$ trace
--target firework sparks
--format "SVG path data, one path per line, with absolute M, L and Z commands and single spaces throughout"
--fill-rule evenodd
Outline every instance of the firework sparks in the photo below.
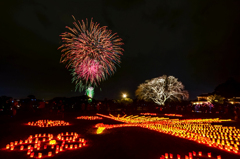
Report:
M 76 21 L 74 17 L 75 22 L 73 23 L 75 28 L 65 27 L 69 29 L 69 32 L 65 32 L 60 35 L 62 39 L 63 44 L 59 48 L 63 54 L 62 55 L 60 62 L 67 63 L 67 68 L 71 68 L 73 77 L 73 82 L 74 80 L 78 87 L 83 89 L 91 85 L 97 86 L 100 82 L 104 80 L 109 76 L 113 75 L 116 70 L 115 65 L 120 63 L 120 57 L 122 54 L 123 50 L 121 47 L 122 43 L 122 39 L 118 37 L 116 33 L 112 34 L 112 31 L 107 29 L 107 26 L 100 27 L 98 23 L 94 23 L 91 19 L 90 25 L 86 18 L 86 24 L 83 20 L 81 21 Z

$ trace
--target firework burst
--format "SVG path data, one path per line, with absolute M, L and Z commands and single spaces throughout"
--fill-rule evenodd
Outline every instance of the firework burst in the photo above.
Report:
M 83 21 L 78 21 L 73 17 L 75 21 L 73 23 L 75 27 L 71 28 L 67 26 L 70 32 L 65 32 L 60 35 L 62 39 L 63 44 L 59 48 L 63 54 L 62 55 L 60 61 L 62 63 L 67 63 L 66 67 L 72 70 L 73 79 L 79 88 L 85 88 L 91 85 L 98 86 L 100 81 L 105 80 L 109 76 L 113 75 L 116 70 L 116 66 L 115 65 L 120 63 L 120 57 L 122 54 L 123 50 L 121 47 L 123 44 L 122 39 L 118 37 L 116 33 L 112 34 L 112 31 L 107 29 L 107 26 L 100 27 L 98 23 L 95 23 L 91 20 L 90 24 L 86 18 L 86 23 L 82 20 Z

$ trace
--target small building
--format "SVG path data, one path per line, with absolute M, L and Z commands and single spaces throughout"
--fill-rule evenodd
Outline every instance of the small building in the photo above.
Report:
M 233 104 L 240 104 L 240 97 L 232 97 L 234 98 L 229 98 L 228 101 L 228 103 Z
M 212 96 L 212 93 L 204 93 L 202 94 L 197 96 L 197 100 L 193 100 L 192 103 L 193 105 L 202 104 L 209 104 L 208 98 L 211 94 Z

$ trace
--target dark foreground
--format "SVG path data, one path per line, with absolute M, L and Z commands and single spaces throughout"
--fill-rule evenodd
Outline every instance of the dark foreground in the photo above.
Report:
M 53 114 L 39 114 L 35 116 L 27 117 L 23 115 L 21 116 L 17 116 L 13 119 L 8 117 L 1 117 L 0 124 L 0 159 L 24 159 L 30 157 L 26 155 L 26 151 L 22 152 L 18 151 L 6 151 L 1 149 L 12 141 L 17 141 L 25 139 L 30 135 L 33 135 L 41 133 L 51 133 L 56 135 L 62 132 L 76 132 L 87 140 L 87 146 L 80 149 L 62 152 L 50 158 L 55 159 L 55 158 L 68 159 L 77 159 L 81 158 L 86 159 L 158 159 L 166 153 L 174 153 L 174 157 L 179 153 L 182 157 L 192 151 L 202 151 L 204 156 L 210 151 L 214 157 L 221 155 L 222 159 L 240 159 L 240 156 L 203 145 L 194 142 L 149 130 L 148 129 L 132 127 L 133 128 L 116 128 L 108 130 L 104 130 L 102 134 L 96 134 L 96 128 L 93 126 L 98 123 L 111 124 L 117 124 L 119 122 L 108 119 L 88 121 L 90 120 L 82 120 L 74 119 L 78 116 L 85 115 L 95 115 L 93 114 L 81 114 L 77 112 L 70 112 L 65 114 L 64 120 L 73 125 L 62 127 L 57 127 L 41 128 L 24 125 L 24 123 L 31 121 L 46 119 L 58 120 L 62 120 L 61 115 Z M 229 123 L 230 125 L 234 125 L 233 123 Z

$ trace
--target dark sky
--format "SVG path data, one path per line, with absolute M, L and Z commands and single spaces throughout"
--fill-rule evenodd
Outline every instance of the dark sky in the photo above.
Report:
M 197 94 L 212 92 L 217 85 L 224 82 L 231 76 L 240 81 L 240 47 L 239 43 L 240 39 L 240 0 L 200 0 L 198 1 L 192 0 L 99 0 L 13 0 L 9 1 L 1 1 L 1 10 L 0 41 L 1 45 L 0 64 L 0 95 L 4 95 L 11 96 L 15 98 L 24 98 L 31 93 L 40 99 L 48 99 L 58 96 L 66 97 L 82 95 L 83 93 L 75 92 L 75 86 L 71 81 L 71 76 L 69 71 L 65 68 L 65 64 L 59 63 L 60 59 L 61 53 L 57 48 L 62 44 L 59 35 L 67 30 L 65 26 L 73 27 L 73 21 L 72 14 L 79 20 L 92 18 L 102 26 L 108 26 L 108 28 L 119 35 L 123 40 L 125 50 L 121 59 L 121 67 L 118 67 L 116 73 L 105 81 L 101 83 L 99 87 L 95 89 L 95 98 L 100 99 L 107 98 L 109 99 L 120 98 L 122 92 L 126 92 L 131 98 L 135 98 L 134 93 L 138 85 L 148 79 L 154 78 L 165 74 L 174 76 L 185 85 L 185 89 L 189 91 L 190 99 L 195 99 Z

